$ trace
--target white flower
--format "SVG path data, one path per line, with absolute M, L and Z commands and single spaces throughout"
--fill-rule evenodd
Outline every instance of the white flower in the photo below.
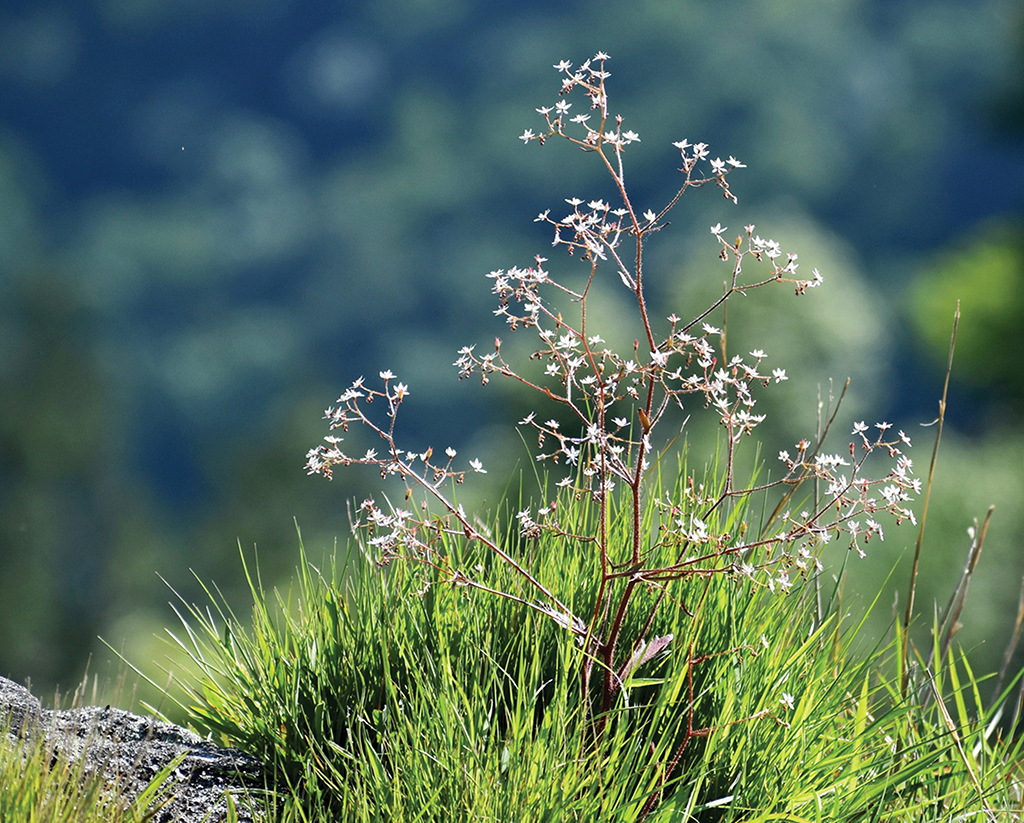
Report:
M 384 380 L 389 380 L 394 378 L 395 376 L 390 370 L 386 370 L 379 373 L 380 378 Z
M 786 709 L 791 711 L 793 710 L 795 701 L 793 695 L 784 692 L 782 696 L 779 701 L 784 705 Z
M 711 227 L 711 231 L 714 235 L 719 236 L 725 231 L 727 230 L 727 227 L 722 227 L 720 223 L 717 223 L 715 226 Z
M 473 470 L 478 473 L 487 473 L 486 471 L 482 466 L 482 462 L 478 459 L 474 459 L 470 461 L 470 465 Z
M 531 129 L 526 129 L 522 135 L 518 138 L 522 140 L 526 143 L 530 142 L 535 136 Z

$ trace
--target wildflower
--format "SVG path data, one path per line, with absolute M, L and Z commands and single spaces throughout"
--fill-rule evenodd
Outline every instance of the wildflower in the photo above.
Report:
M 787 693 L 783 693 L 782 697 L 780 698 L 780 702 L 784 705 L 787 710 L 792 711 L 795 704 L 795 700 L 792 694 Z
M 526 129 L 522 135 L 518 138 L 527 143 L 534 139 L 535 135 L 531 129 Z
M 474 459 L 470 461 L 470 465 L 474 472 L 481 473 L 487 473 L 485 469 L 483 468 L 482 463 L 479 459 Z

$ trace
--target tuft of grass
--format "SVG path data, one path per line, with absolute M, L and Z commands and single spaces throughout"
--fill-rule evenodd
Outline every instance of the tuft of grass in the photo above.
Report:
M 994 711 L 986 707 L 966 658 L 958 655 L 930 673 L 922 688 L 901 693 L 901 633 L 862 652 L 861 625 L 838 611 L 838 583 L 818 603 L 817 579 L 797 584 L 787 597 L 719 574 L 695 574 L 667 592 L 678 608 L 658 610 L 647 637 L 672 639 L 623 678 L 604 723 L 593 724 L 594 705 L 581 699 L 578 682 L 585 656 L 578 641 L 549 618 L 519 602 L 456 586 L 430 583 L 411 563 L 375 569 L 359 541 L 315 564 L 309 562 L 299 538 L 300 568 L 289 592 L 265 591 L 257 570 L 245 566 L 254 599 L 251 619 L 239 620 L 212 589 L 212 609 L 189 606 L 181 613 L 186 633 L 177 639 L 193 666 L 180 674 L 194 724 L 270 762 L 286 787 L 277 810 L 283 819 L 377 821 L 486 820 L 529 819 L 547 821 L 948 820 L 979 813 L 1008 821 L 1021 813 L 1019 744 L 1000 738 L 999 711 L 1016 684 L 1007 686 Z M 585 554 L 549 533 L 519 541 L 507 518 L 495 518 L 489 528 L 504 534 L 520 558 L 529 554 L 539 580 L 571 594 L 570 607 L 589 608 L 595 593 Z M 466 542 L 449 536 L 446 548 L 463 563 L 483 563 L 495 583 L 514 591 L 516 575 Z M 684 497 L 680 484 L 651 488 L 643 523 L 657 523 L 657 500 Z M 566 493 L 557 499 L 567 531 L 589 512 Z M 663 594 L 653 585 L 637 595 L 640 615 Z M 626 538 L 630 518 L 612 518 Z

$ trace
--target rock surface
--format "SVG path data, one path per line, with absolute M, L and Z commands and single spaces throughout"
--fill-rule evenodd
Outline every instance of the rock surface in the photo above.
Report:
M 160 770 L 183 752 L 186 756 L 167 781 L 162 799 L 167 801 L 151 819 L 155 823 L 217 823 L 227 818 L 226 792 L 233 794 L 239 821 L 257 821 L 245 798 L 259 798 L 269 780 L 263 762 L 234 749 L 220 748 L 184 727 L 108 707 L 92 707 L 64 710 L 46 710 L 27 689 L 0 676 L 0 729 L 20 745 L 37 741 L 42 734 L 56 756 L 76 761 L 82 757 L 87 774 L 102 774 L 105 781 L 116 782 L 124 799 L 133 800 L 147 787 Z M 259 799 L 253 805 L 260 809 Z

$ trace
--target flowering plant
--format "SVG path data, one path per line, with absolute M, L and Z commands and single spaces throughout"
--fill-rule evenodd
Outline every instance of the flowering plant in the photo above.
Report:
M 616 202 L 570 198 L 564 216 L 545 211 L 535 219 L 553 231 L 553 244 L 584 265 L 583 287 L 572 288 L 550 272 L 542 255 L 529 265 L 490 272 L 498 314 L 512 331 L 531 330 L 539 341 L 527 365 L 508 362 L 497 337 L 492 351 L 481 354 L 473 344 L 462 348 L 455 363 L 461 379 L 477 375 L 485 385 L 496 374 L 533 390 L 551 411 L 531 412 L 518 423 L 537 434 L 537 460 L 561 472 L 553 495 L 517 512 L 514 534 L 496 537 L 458 503 L 453 489 L 470 474 L 486 472 L 478 459 L 460 469 L 454 449 L 413 451 L 397 442 L 394 423 L 411 389 L 388 370 L 380 373 L 383 386 L 372 388 L 360 377 L 325 414 L 332 431 L 360 425 L 377 435 L 383 445 L 359 455 L 347 454 L 335 433 L 307 454 L 307 471 L 330 478 L 336 466 L 368 465 L 406 484 L 404 509 L 373 495 L 360 504 L 354 528 L 365 533 L 381 564 L 409 560 L 434 570 L 425 585 L 446 583 L 509 598 L 548 616 L 577 639 L 581 650 L 580 693 L 602 727 L 615 699 L 642 666 L 672 647 L 673 635 L 651 636 L 657 611 L 672 603 L 694 615 L 676 584 L 723 576 L 785 594 L 798 576 L 809 577 L 821 571 L 820 548 L 841 537 L 862 556 L 869 540 L 884 538 L 875 513 L 885 510 L 900 520 L 915 518 L 906 504 L 921 487 L 903 450 L 910 440 L 887 423 L 855 425 L 847 450 L 830 454 L 823 449 L 826 432 L 779 453 L 781 476 L 763 483 L 742 484 L 735 476 L 737 449 L 765 418 L 755 410 L 757 392 L 787 379 L 783 367 L 767 368 L 764 350 L 726 356 L 724 329 L 712 325 L 713 315 L 733 297 L 784 282 L 802 296 L 823 282 L 816 268 L 806 280 L 798 276 L 799 258 L 748 225 L 734 239 L 720 223 L 711 228 L 719 257 L 731 271 L 722 297 L 686 320 L 674 313 L 662 320 L 651 312 L 644 264 L 646 243 L 667 224 L 666 217 L 687 190 L 713 184 L 734 204 L 729 175 L 745 166 L 735 158 L 713 158 L 705 142 L 677 141 L 682 179 L 675 195 L 662 208 L 641 210 L 625 186 L 625 153 L 640 137 L 609 112 L 607 54 L 600 53 L 576 68 L 565 60 L 554 67 L 562 77 L 558 102 L 537 110 L 545 121 L 542 131 L 526 130 L 520 137 L 526 144 L 561 138 L 586 151 L 610 175 Z M 722 424 L 723 467 L 713 483 L 687 474 L 680 495 L 664 494 L 646 504 L 643 490 L 666 440 L 659 434 L 673 408 L 707 410 Z M 569 595 L 536 575 L 520 547 L 544 535 L 553 536 L 588 553 L 594 588 L 586 609 L 573 608 Z M 609 349 L 587 310 L 598 278 L 617 280 L 631 294 L 636 340 L 630 352 Z M 518 592 L 492 587 L 481 564 L 468 568 L 447 548 L 453 538 L 477 545 L 511 568 L 526 586 Z M 742 517 L 752 497 L 777 491 L 779 499 L 772 514 L 753 527 Z M 572 530 L 562 516 L 567 504 L 591 508 L 587 531 Z M 883 476 L 868 476 L 865 463 L 876 452 L 891 458 L 892 466 Z M 794 508 L 796 490 L 811 479 L 825 492 Z M 622 541 L 612 522 L 624 511 L 629 539 Z M 639 590 L 654 594 L 642 602 L 643 613 L 629 621 Z M 582 94 L 586 111 L 571 115 L 572 97 Z M 689 648 L 690 673 L 701 657 Z M 791 710 L 791 695 L 780 703 Z

